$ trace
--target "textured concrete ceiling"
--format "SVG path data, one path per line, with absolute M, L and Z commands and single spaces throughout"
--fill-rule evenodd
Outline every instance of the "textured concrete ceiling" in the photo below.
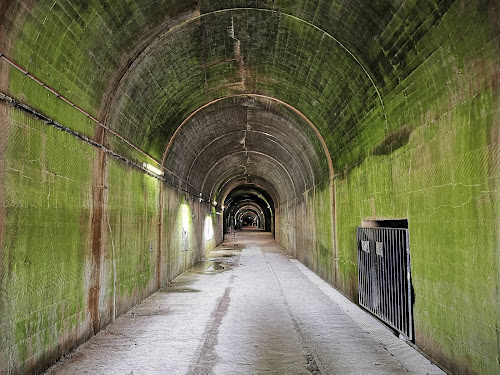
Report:
M 288 200 L 311 188 L 327 174 L 326 156 L 312 128 L 289 109 L 274 101 L 257 97 L 236 97 L 219 101 L 202 109 L 194 115 L 179 128 L 165 154 L 164 164 L 182 179 L 177 182 L 182 186 L 182 180 L 215 198 L 223 195 L 229 181 L 240 178 L 246 182 L 256 177 L 261 177 L 266 188 L 279 191 L 279 200 Z

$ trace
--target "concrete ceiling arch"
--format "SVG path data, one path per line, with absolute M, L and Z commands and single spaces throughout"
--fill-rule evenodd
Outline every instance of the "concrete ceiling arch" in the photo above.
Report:
M 178 128 L 165 153 L 164 164 L 178 176 L 207 195 L 213 191 L 216 183 L 220 178 L 231 179 L 240 174 L 248 174 L 252 163 L 258 163 L 259 167 L 253 175 L 275 174 L 280 172 L 266 170 L 266 164 L 272 169 L 280 169 L 288 176 L 288 180 L 281 178 L 273 183 L 274 187 L 284 188 L 289 184 L 293 190 L 292 195 L 288 194 L 288 199 L 315 186 L 319 182 L 325 179 L 325 171 L 331 166 L 329 155 L 323 147 L 324 142 L 316 132 L 314 126 L 288 106 L 271 98 L 244 95 L 215 101 L 209 106 L 204 107 L 193 115 Z M 272 162 L 262 163 L 256 159 L 269 158 Z M 265 178 L 272 181 L 270 177 Z

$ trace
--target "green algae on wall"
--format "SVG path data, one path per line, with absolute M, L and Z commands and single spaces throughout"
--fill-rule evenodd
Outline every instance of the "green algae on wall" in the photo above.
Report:
M 328 1 L 233 1 L 207 0 L 200 3 L 201 13 L 230 7 L 262 7 L 280 10 L 279 14 L 255 10 L 235 10 L 192 21 L 157 43 L 164 55 L 145 56 L 149 61 L 126 76 L 137 79 L 118 88 L 118 110 L 109 117 L 124 135 L 158 158 L 170 136 L 186 115 L 209 99 L 237 92 L 249 91 L 275 96 L 295 106 L 318 126 L 329 146 L 337 175 L 338 287 L 355 300 L 357 291 L 354 229 L 365 218 L 409 218 L 414 284 L 416 292 L 415 317 L 417 343 L 449 368 L 461 372 L 498 372 L 499 289 L 498 102 L 498 9 L 495 1 Z M 107 95 L 132 60 L 139 54 L 146 32 L 156 37 L 154 30 L 168 15 L 194 9 L 199 2 L 170 2 L 166 4 L 143 0 L 122 2 L 36 1 L 22 30 L 11 30 L 16 39 L 12 56 L 37 76 L 93 114 L 105 113 Z M 63 232 L 77 228 L 73 221 L 81 216 L 84 229 L 89 222 L 94 151 L 88 151 L 88 161 L 74 161 L 79 171 L 66 171 L 66 161 L 82 151 L 70 141 L 68 149 L 43 142 L 30 134 L 31 119 L 21 120 L 23 132 L 15 129 L 13 139 L 26 136 L 26 148 L 8 147 L 15 169 L 7 161 L 3 185 L 19 205 L 6 207 L 7 229 L 2 254 L 16 253 L 8 258 L 22 279 L 38 277 L 46 284 L 51 275 L 34 273 L 21 260 L 30 254 L 25 249 L 39 236 L 48 255 L 51 237 L 39 228 L 52 228 L 52 209 L 60 207 L 55 220 L 72 220 L 54 225 Z M 129 275 L 128 263 L 152 270 L 152 259 L 143 255 L 142 241 L 151 237 L 155 208 L 149 198 L 155 194 L 164 198 L 159 246 L 168 245 L 169 275 L 177 274 L 195 258 L 195 251 L 182 254 L 177 217 L 181 193 L 171 190 L 153 193 L 138 175 L 117 165 L 111 166 L 110 179 L 122 193 L 110 193 L 110 216 L 115 227 L 121 214 L 142 240 L 132 245 L 141 253 L 125 256 L 121 273 Z M 329 243 L 326 189 L 316 197 L 311 193 L 279 208 L 277 237 L 328 279 L 329 251 L 313 244 Z M 32 81 L 12 71 L 10 93 L 79 132 L 93 136 L 94 124 Z M 11 337 L 18 336 L 20 357 L 29 358 L 34 346 L 23 336 L 54 319 L 47 316 L 21 319 Z M 135 202 L 123 202 L 120 194 L 128 194 L 121 178 L 131 172 L 134 192 L 144 183 L 148 196 L 134 196 Z M 32 175 L 47 152 L 56 174 Z M 88 232 L 79 228 L 79 237 L 72 233 L 71 252 L 90 241 Z M 61 307 L 54 310 L 56 315 L 73 314 L 72 325 L 78 325 L 78 309 L 86 303 L 85 295 L 74 313 Z M 296 215 L 311 220 L 301 224 L 312 241 L 295 228 Z M 151 279 L 150 271 L 144 271 L 138 280 L 143 290 Z M 44 332 L 44 340 L 50 343 L 61 323 Z M 106 252 L 122 234 L 107 233 Z M 236 20 L 234 33 L 240 40 L 240 54 L 228 28 Z M 61 180 L 74 174 L 87 185 Z M 139 223 L 130 218 L 138 210 L 147 223 Z M 123 297 L 136 289 L 124 280 Z M 194 227 L 202 215 L 191 205 Z M 115 277 L 105 261 L 106 283 Z M 122 153 L 143 160 L 126 146 Z M 66 265 L 72 270 L 80 260 L 75 258 Z M 189 239 L 191 244 L 200 243 L 199 235 Z M 23 309 L 20 291 L 13 291 Z M 64 288 L 77 288 L 72 280 Z M 36 220 L 35 230 L 27 231 Z M 53 254 L 64 254 L 58 247 Z
M 494 181 L 498 179 L 498 142 L 494 134 L 497 126 L 495 80 L 498 68 L 497 36 L 485 33 L 484 13 L 480 10 L 481 4 L 468 4 L 457 2 L 443 17 L 430 33 L 421 37 L 415 48 L 440 44 L 432 55 L 421 61 L 409 77 L 399 83 L 384 99 L 389 127 L 394 130 L 385 137 L 376 132 L 385 124 L 372 122 L 365 129 L 374 129 L 372 141 L 365 144 L 373 153 L 337 183 L 339 246 L 339 287 L 352 298 L 356 298 L 356 265 L 354 228 L 364 219 L 407 218 L 409 224 L 412 273 L 415 296 L 414 312 L 416 343 L 447 368 L 458 373 L 498 373 L 498 324 L 500 315 L 498 291 L 500 266 L 498 260 L 498 217 L 500 197 Z M 407 140 L 401 142 L 391 134 L 402 129 L 408 129 Z M 459 27 L 462 33 L 449 33 Z M 441 41 L 441 35 L 447 35 L 447 41 Z
M 2 250 L 2 269 L 7 271 L 0 275 L 1 305 L 0 324 L 4 333 L 0 342 L 1 371 L 26 372 L 41 370 L 91 335 L 94 330 L 103 326 L 193 264 L 206 252 L 221 241 L 220 224 L 211 208 L 194 202 L 188 206 L 185 196 L 177 189 L 169 186 L 133 167 L 109 157 L 104 160 L 105 169 L 97 172 L 104 175 L 103 186 L 94 186 L 98 180 L 95 160 L 99 152 L 88 144 L 17 109 L 10 109 L 9 136 L 4 162 L 5 168 L 1 188 L 5 195 L 5 237 Z M 102 232 L 91 234 L 90 226 L 96 187 L 107 191 L 102 200 Z M 181 252 L 182 241 L 171 234 L 183 229 L 183 222 L 187 223 L 189 234 L 189 251 Z M 94 256 L 92 235 L 100 237 L 98 256 Z M 192 218 L 196 217 L 209 218 L 210 230 Z M 100 277 L 95 281 L 89 279 L 97 261 Z M 160 210 L 170 205 L 175 215 L 166 211 L 160 223 Z M 95 299 L 90 298 L 93 288 L 97 288 Z M 177 220 L 177 213 L 183 211 L 182 221 Z M 177 259 L 173 254 L 181 254 Z
M 0 276 L 0 287 L 2 294 L 0 309 L 0 324 L 4 333 L 0 347 L 1 371 L 28 372 L 37 370 L 39 356 L 54 361 L 79 339 L 75 333 L 80 330 L 85 331 L 86 313 L 86 296 L 84 276 L 87 249 L 90 238 L 89 222 L 91 206 L 91 184 L 93 151 L 90 146 L 18 110 L 10 109 L 9 114 L 10 130 L 5 159 L 5 177 L 1 187 L 5 194 L 5 238 L 2 251 L 3 272 Z M 71 154 L 71 159 L 65 156 Z
M 178 16 L 196 11 L 196 1 L 161 1 L 139 0 L 116 3 L 95 0 L 63 0 L 59 1 L 39 0 L 29 7 L 21 7 L 19 14 L 29 10 L 21 30 L 12 30 L 16 39 L 13 58 L 33 74 L 90 113 L 96 115 L 103 110 L 102 106 L 108 98 L 104 97 L 121 77 L 120 71 L 126 68 L 145 44 L 150 42 L 151 31 L 160 32 L 167 24 L 179 22 L 183 18 Z M 38 94 L 31 94 L 31 90 L 25 89 L 14 93 L 27 99 L 34 106 L 37 101 Z M 56 119 L 69 125 L 70 118 L 58 118 L 56 113 L 49 113 Z M 29 84 L 29 88 L 37 91 L 36 87 Z M 46 111 L 49 107 L 37 107 Z
M 334 234 L 332 231 L 332 212 L 334 209 L 332 205 L 331 195 L 332 191 L 326 182 L 325 184 L 316 187 L 314 191 L 314 201 L 309 204 L 314 206 L 315 213 L 314 218 L 314 227 L 317 233 L 318 262 L 317 271 L 318 275 L 333 284 L 335 277 L 335 247 L 333 242 Z
M 155 178 L 137 170 L 126 166 L 122 163 L 110 158 L 107 164 L 107 186 L 109 193 L 106 208 L 109 222 L 104 224 L 108 229 L 107 253 L 112 252 L 112 261 L 115 271 L 110 267 L 109 272 L 117 272 L 113 277 L 115 285 L 116 310 L 117 314 L 123 313 L 142 300 L 156 289 L 156 263 L 158 247 L 160 182 Z M 114 290 L 110 285 L 109 290 Z

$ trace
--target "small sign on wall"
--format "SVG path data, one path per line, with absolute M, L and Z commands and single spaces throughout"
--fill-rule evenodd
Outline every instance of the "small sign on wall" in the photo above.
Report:
M 362 239 L 361 243 L 361 247 L 362 251 L 367 252 L 365 253 L 369 253 L 369 241 L 363 241 Z
M 182 251 L 188 251 L 188 235 L 187 231 L 183 229 L 182 232 Z

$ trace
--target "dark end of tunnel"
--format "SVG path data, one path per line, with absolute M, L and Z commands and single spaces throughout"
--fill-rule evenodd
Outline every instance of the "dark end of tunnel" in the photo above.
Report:
M 223 228 L 225 234 L 241 230 L 244 228 L 251 228 L 260 229 L 274 234 L 274 202 L 270 194 L 264 189 L 254 185 L 249 184 L 245 184 L 237 187 L 230 191 L 223 203 L 224 207 L 224 213 Z

